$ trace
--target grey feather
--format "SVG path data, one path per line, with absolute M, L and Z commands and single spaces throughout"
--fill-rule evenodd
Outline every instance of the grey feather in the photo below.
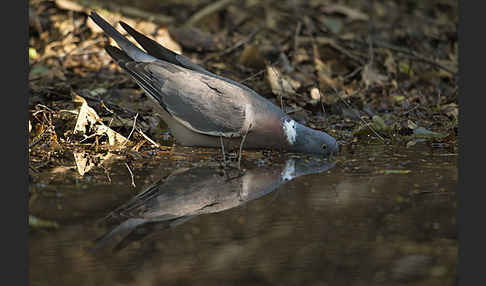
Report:
M 139 85 L 175 119 L 185 126 L 196 132 L 208 135 L 231 137 L 240 137 L 245 121 L 247 100 L 237 87 L 226 84 L 200 73 L 178 67 L 170 63 L 159 61 L 147 63 L 118 61 L 120 65 L 129 72 Z

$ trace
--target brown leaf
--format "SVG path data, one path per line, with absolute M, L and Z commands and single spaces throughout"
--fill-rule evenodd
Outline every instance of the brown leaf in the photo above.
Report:
M 313 58 L 315 69 L 317 70 L 319 83 L 324 86 L 329 86 L 335 88 L 336 88 L 336 81 L 331 78 L 332 74 L 332 70 L 330 65 L 321 60 L 318 48 L 316 44 L 313 44 Z
M 243 65 L 244 66 L 256 69 L 262 69 L 265 67 L 265 63 L 264 58 L 258 46 L 253 44 L 249 44 L 245 46 L 245 47 L 239 58 L 239 64 Z
M 79 152 L 75 151 L 73 153 L 78 173 L 82 176 L 93 168 L 105 161 L 111 158 L 114 154 L 113 154 L 109 152 L 104 155 L 100 153 L 95 155 L 88 154 L 83 151 Z
M 78 95 L 73 92 L 73 101 L 82 103 L 79 111 L 78 116 L 74 130 L 74 133 L 80 133 L 86 136 L 99 135 L 107 135 L 109 143 L 109 145 L 115 145 L 122 144 L 131 143 L 128 139 L 113 130 L 105 125 L 103 123 L 101 119 L 97 114 L 95 110 L 88 105 L 85 99 Z
M 172 38 L 186 49 L 191 50 L 202 52 L 214 51 L 216 49 L 216 45 L 211 35 L 200 30 L 200 29 L 192 27 L 181 27 L 179 28 L 173 28 L 169 29 L 169 33 Z
M 74 130 L 75 133 L 79 132 L 83 134 L 87 134 L 89 128 L 97 123 L 102 123 L 100 118 L 97 114 L 95 110 L 89 107 L 85 99 L 78 95 L 73 93 L 73 102 L 81 103 L 81 106 L 79 110 L 78 116 Z
M 70 170 L 74 168 L 73 166 L 56 166 L 58 167 L 54 167 L 50 172 L 54 174 L 61 173 L 65 173 Z
M 268 65 L 266 69 L 267 73 L 267 80 L 269 83 L 273 93 L 278 96 L 284 96 L 292 94 L 295 94 L 295 90 L 300 87 L 300 83 L 294 80 L 287 76 L 283 76 L 277 68 Z

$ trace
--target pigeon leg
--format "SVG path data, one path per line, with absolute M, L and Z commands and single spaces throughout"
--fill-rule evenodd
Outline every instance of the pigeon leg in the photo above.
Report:
M 224 146 L 223 138 L 224 137 L 220 136 L 221 147 L 222 151 L 223 161 L 223 167 L 225 170 L 227 166 L 226 161 L 225 151 Z
M 248 126 L 244 135 L 240 144 L 239 152 L 238 165 L 238 169 L 241 170 L 241 161 L 243 145 L 250 128 L 252 124 L 248 124 L 250 125 Z

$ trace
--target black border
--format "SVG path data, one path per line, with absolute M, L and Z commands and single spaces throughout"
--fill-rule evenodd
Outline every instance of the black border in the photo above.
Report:
M 29 1 L 10 1 L 4 7 L 0 23 L 2 27 L 2 75 L 0 95 L 2 99 L 1 105 L 2 109 L 2 147 L 4 155 L 1 161 L 3 178 L 1 191 L 2 197 L 1 201 L 2 233 L 2 257 L 4 262 L 2 276 L 5 283 L 15 285 L 28 285 L 28 138 L 28 74 L 28 5 Z
M 485 257 L 484 244 L 486 240 L 484 229 L 484 210 L 486 206 L 484 182 L 474 182 L 473 178 L 479 178 L 483 169 L 480 164 L 484 165 L 483 156 L 478 154 L 484 145 L 481 133 L 484 129 L 484 111 L 485 105 L 477 101 L 483 101 L 485 86 L 484 69 L 486 45 L 484 41 L 484 10 L 470 1 L 459 1 L 459 25 L 458 29 L 459 45 L 459 93 L 458 97 L 459 111 L 458 168 L 457 203 L 458 207 L 457 218 L 459 245 L 458 265 L 457 269 L 458 285 L 480 285 L 485 279 L 484 261 Z M 472 138 L 466 138 L 466 133 L 470 134 Z M 471 158 L 475 158 L 477 162 L 473 163 Z M 466 166 L 466 157 L 469 162 Z

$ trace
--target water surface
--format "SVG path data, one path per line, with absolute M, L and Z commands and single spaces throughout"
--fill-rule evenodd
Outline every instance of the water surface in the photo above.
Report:
M 457 257 L 456 201 L 457 155 L 446 149 L 435 149 L 419 144 L 409 148 L 393 146 L 359 146 L 347 148 L 333 161 L 284 156 L 270 161 L 247 156 L 243 162 L 244 172 L 233 169 L 224 172 L 216 164 L 196 159 L 166 160 L 133 166 L 135 188 L 123 162 L 115 162 L 108 170 L 98 169 L 77 177 L 69 175 L 44 180 L 31 186 L 30 215 L 59 224 L 58 228 L 31 229 L 29 236 L 29 274 L 31 285 L 455 285 Z M 136 217 L 134 225 L 125 222 Z

